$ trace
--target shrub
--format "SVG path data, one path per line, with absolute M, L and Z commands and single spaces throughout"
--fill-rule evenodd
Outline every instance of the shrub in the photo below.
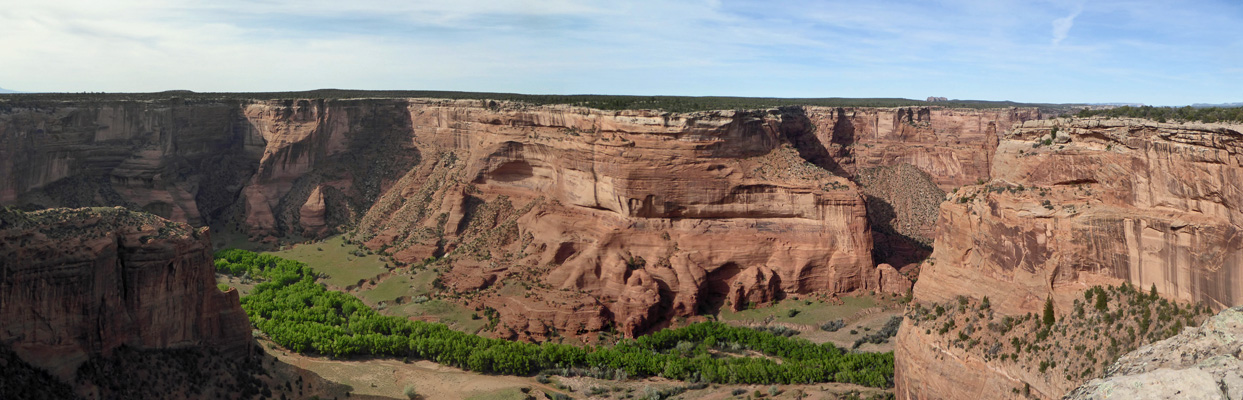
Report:
M 1043 317 L 1043 321 L 1044 325 L 1048 326 L 1052 326 L 1056 322 L 1056 318 L 1054 312 L 1054 305 L 1050 296 L 1046 301 L 1044 309 Z
M 830 321 L 820 326 L 821 329 L 828 332 L 835 332 L 845 327 L 844 319 L 835 319 L 837 320 Z

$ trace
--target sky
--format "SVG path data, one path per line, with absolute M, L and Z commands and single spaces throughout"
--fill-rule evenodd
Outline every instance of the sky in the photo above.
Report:
M 297 0 L 0 0 L 0 88 L 30 92 L 287 91 L 327 88 L 391 90 L 449 90 L 526 93 L 794 97 L 926 97 L 1033 102 L 1119 102 L 1171 105 L 1243 101 L 1243 2 L 1232 0 L 1145 1 L 1133 0 L 776 1 L 571 1 L 454 0 L 446 1 Z

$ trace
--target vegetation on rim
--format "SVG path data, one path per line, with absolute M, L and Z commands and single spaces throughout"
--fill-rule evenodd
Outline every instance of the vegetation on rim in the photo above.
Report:
M 913 329 L 927 335 L 935 333 L 948 342 L 948 346 L 965 350 L 988 361 L 1000 360 L 1001 365 L 1012 364 L 1028 370 L 1037 370 L 1042 375 L 1075 383 L 1101 376 L 1106 368 L 1124 354 L 1145 345 L 1176 335 L 1186 327 L 1197 326 L 1213 312 L 1203 304 L 1180 304 L 1158 297 L 1155 290 L 1143 291 L 1125 282 L 1122 286 L 1094 286 L 1086 291 L 1082 300 L 1076 299 L 1070 312 L 1056 314 L 1051 299 L 1046 301 L 1043 315 L 1029 313 L 1017 316 L 995 314 L 986 296 L 980 302 L 960 295 L 956 300 L 938 304 L 916 304 L 908 308 L 906 318 L 911 321 Z
M 63 102 L 126 101 L 176 101 L 192 103 L 230 101 L 319 99 L 400 98 L 423 98 L 513 101 L 539 105 L 565 104 L 607 110 L 654 109 L 672 112 L 685 112 L 739 109 L 760 109 L 790 106 L 859 107 L 890 107 L 935 106 L 949 108 L 975 108 L 1037 107 L 1050 112 L 1071 112 L 1072 105 L 999 101 L 959 100 L 933 102 L 900 98 L 776 98 L 709 96 L 703 97 L 681 96 L 562 95 L 545 95 L 485 92 L 365 90 L 320 89 L 311 91 L 291 92 L 217 93 L 178 90 L 152 93 L 40 93 L 0 94 L 0 107 L 6 103 L 31 104 Z

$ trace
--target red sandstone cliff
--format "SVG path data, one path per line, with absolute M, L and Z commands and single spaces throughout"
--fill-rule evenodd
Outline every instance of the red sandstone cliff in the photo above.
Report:
M 815 139 L 825 146 L 827 153 L 845 174 L 852 175 L 869 168 L 910 164 L 928 173 L 943 190 L 976 183 L 978 179 L 989 180 L 992 158 L 1000 137 L 1017 124 L 1042 119 L 1040 111 L 1033 108 L 985 109 L 950 109 L 935 107 L 884 108 L 839 108 L 807 107 L 807 115 L 815 126 Z
M 894 183 L 875 183 L 865 197 L 851 180 L 874 167 L 910 163 L 930 175 L 908 174 L 946 188 L 986 178 L 996 139 L 1014 123 L 1041 117 L 1032 109 L 952 110 L 937 108 L 793 108 L 763 111 L 674 114 L 652 111 L 612 111 L 474 100 L 360 99 L 332 100 L 109 102 L 15 104 L 0 115 L 0 203 L 39 206 L 123 205 L 194 224 L 234 224 L 257 239 L 268 236 L 323 236 L 357 223 L 356 238 L 407 263 L 449 253 L 444 282 L 476 305 L 499 309 L 506 329 L 519 336 L 601 329 L 612 323 L 633 334 L 669 317 L 769 300 L 787 292 L 844 292 L 859 289 L 905 291 L 901 276 L 873 269 L 873 242 L 881 243 L 880 260 L 903 268 L 923 254 L 914 244 L 929 232 L 932 219 L 918 212 L 939 200 L 939 196 L 894 197 Z M 517 299 L 487 291 L 496 282 L 522 283 L 531 292 Z M 871 233 L 875 224 L 893 228 Z
M 941 205 L 933 255 L 924 265 L 913 293 L 917 302 L 941 302 L 962 294 L 977 299 L 988 295 L 995 310 L 1008 315 L 1039 311 L 1046 297 L 1053 297 L 1060 313 L 1068 311 L 1074 298 L 1090 285 L 1129 282 L 1143 289 L 1155 285 L 1162 297 L 1211 304 L 1215 309 L 1238 304 L 1243 287 L 1236 277 L 1243 245 L 1239 237 L 1243 194 L 1243 160 L 1239 156 L 1243 129 L 1240 125 L 1167 124 L 1136 120 L 1058 120 L 1024 123 L 998 145 L 989 184 L 962 188 Z M 899 398 L 960 398 L 978 395 L 988 382 L 1005 381 L 1012 387 L 1026 380 L 1042 398 L 1058 397 L 1082 382 L 1060 379 L 1019 379 L 1020 372 L 951 355 L 927 335 L 905 328 L 900 332 L 895 356 Z M 965 384 L 960 377 L 983 374 L 970 380 L 979 384 Z
M 0 322 L 0 342 L 4 342 L 30 363 L 69 379 L 78 365 L 93 355 L 106 355 L 121 345 L 139 349 L 211 346 L 230 356 L 246 355 L 251 340 L 249 322 L 239 304 L 236 290 L 224 294 L 216 288 L 207 229 L 195 229 L 150 215 L 117 208 L 85 208 L 81 209 L 51 209 L 34 212 L 0 209 Z
M 735 306 L 770 300 L 785 293 L 836 292 L 880 288 L 871 259 L 871 244 L 864 203 L 854 183 L 808 164 L 790 143 L 789 136 L 812 130 L 798 110 L 672 114 L 649 111 L 604 111 L 562 106 L 534 107 L 505 103 L 484 107 L 477 101 L 416 101 L 410 105 L 414 144 L 422 156 L 436 159 L 413 170 L 385 193 L 360 222 L 357 238 L 375 248 L 384 248 L 409 262 L 447 253 L 447 286 L 499 311 L 503 333 L 541 337 L 552 332 L 598 331 L 613 322 L 625 334 L 636 334 L 669 317 L 692 315 L 728 304 Z M 521 283 L 523 295 L 501 295 L 495 281 L 514 288 Z

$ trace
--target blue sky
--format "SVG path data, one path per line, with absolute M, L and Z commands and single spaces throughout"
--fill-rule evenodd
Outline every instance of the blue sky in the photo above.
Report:
M 232 0 L 195 1 L 177 0 L 6 0 L 0 7 L 0 87 L 25 91 L 279 91 L 324 88 L 449 90 L 571 94 L 704 95 L 795 97 L 927 97 L 1044 102 L 1140 102 L 1159 106 L 1243 101 L 1243 3 L 1235 0 L 1143 1 L 1015 1 L 999 0 L 842 2 L 838 1 L 534 1 L 462 0 L 439 2 Z

